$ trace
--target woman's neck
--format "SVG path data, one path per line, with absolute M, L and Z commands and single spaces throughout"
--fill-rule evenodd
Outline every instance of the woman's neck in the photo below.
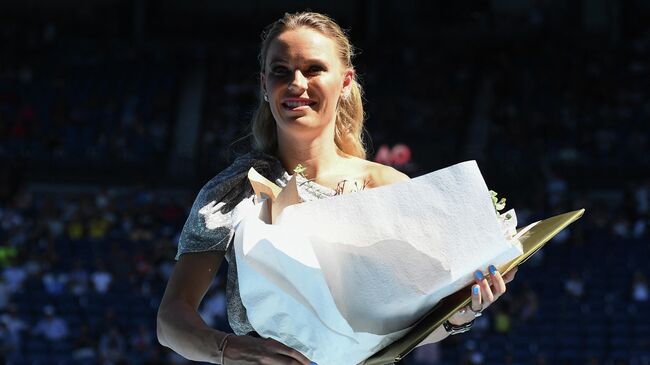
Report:
M 298 164 L 302 165 L 305 169 L 304 175 L 310 179 L 318 181 L 322 178 L 335 171 L 337 166 L 345 156 L 338 148 L 334 142 L 332 136 L 320 136 L 311 140 L 307 140 L 294 138 L 278 133 L 278 156 L 284 168 L 291 174 Z

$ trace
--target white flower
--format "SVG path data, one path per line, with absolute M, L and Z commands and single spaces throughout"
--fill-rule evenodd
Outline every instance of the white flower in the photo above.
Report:
M 491 199 L 495 209 L 496 214 L 502 228 L 502 230 L 506 239 L 511 240 L 516 234 L 517 218 L 514 209 L 510 209 L 510 210 L 504 213 L 499 213 L 505 208 L 506 202 L 506 198 L 497 199 L 498 193 L 492 190 L 490 190 Z

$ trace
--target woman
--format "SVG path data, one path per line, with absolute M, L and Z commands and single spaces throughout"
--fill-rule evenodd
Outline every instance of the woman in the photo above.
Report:
M 360 86 L 357 82 L 352 62 L 352 47 L 347 37 L 337 24 L 327 17 L 316 13 L 287 14 L 271 25 L 264 37 L 260 55 L 262 100 L 253 118 L 252 128 L 256 150 L 237 159 L 233 164 L 206 184 L 198 195 L 180 238 L 176 265 L 167 287 L 158 312 L 158 336 L 160 343 L 171 348 L 188 359 L 227 364 L 310 364 L 310 360 L 298 352 L 276 341 L 257 337 L 248 320 L 238 292 L 236 263 L 230 243 L 233 235 L 231 214 L 240 202 L 251 197 L 252 190 L 246 179 L 247 170 L 251 167 L 281 185 L 287 184 L 289 173 L 300 164 L 305 168 L 304 173 L 310 180 L 298 176 L 299 194 L 306 201 L 407 180 L 407 176 L 392 168 L 365 160 L 365 151 L 362 143 L 363 111 Z M 505 292 L 505 283 L 513 279 L 514 273 L 504 278 L 491 266 L 490 281 L 478 270 L 476 284 L 472 289 L 472 307 L 455 314 L 444 326 L 436 330 L 424 343 L 439 341 L 449 334 L 464 331 L 479 312 Z M 229 261 L 227 297 L 229 320 L 235 334 L 228 334 L 208 327 L 196 312 L 224 257 Z

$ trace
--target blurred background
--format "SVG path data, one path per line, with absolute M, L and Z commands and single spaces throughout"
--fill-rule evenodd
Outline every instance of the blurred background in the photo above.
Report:
M 650 364 L 650 322 L 648 277 L 650 190 L 650 1 L 581 0 L 379 1 L 370 0 L 273 2 L 244 0 L 234 2 L 162 0 L 0 1 L 0 356 L 6 364 L 183 364 L 188 362 L 156 342 L 155 313 L 174 263 L 178 236 L 199 187 L 251 146 L 246 132 L 258 97 L 258 48 L 262 29 L 287 11 L 312 10 L 327 13 L 347 29 L 359 52 L 355 63 L 366 93 L 369 158 L 398 168 L 413 177 L 468 159 L 477 159 L 489 187 L 508 199 L 507 205 L 517 210 L 520 226 L 559 213 L 585 207 L 585 216 L 559 235 L 519 271 L 506 296 L 477 321 L 472 331 L 414 351 L 402 364 Z M 203 318 L 214 327 L 226 330 L 224 266 L 200 308 Z

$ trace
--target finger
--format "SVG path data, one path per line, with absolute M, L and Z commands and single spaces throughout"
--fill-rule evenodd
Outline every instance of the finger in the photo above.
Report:
M 480 286 L 478 285 L 473 285 L 471 289 L 472 293 L 471 298 L 471 307 L 472 311 L 477 312 L 482 310 L 481 293 Z
M 518 270 L 518 266 L 512 269 L 507 273 L 503 276 L 505 283 L 507 283 L 511 282 L 514 278 Z
M 493 294 L 487 279 L 485 277 L 481 271 L 477 270 L 474 275 L 476 281 L 479 286 L 480 286 L 482 298 L 487 302 L 490 303 L 494 301 L 494 294 Z
M 506 292 L 506 285 L 500 273 L 494 265 L 490 265 L 488 269 L 492 278 L 492 285 L 494 289 L 493 293 L 494 293 L 496 299 L 502 295 Z
M 269 344 L 270 348 L 272 348 L 275 352 L 284 356 L 296 360 L 299 364 L 306 365 L 310 365 L 311 361 L 305 357 L 302 353 L 289 347 L 285 345 L 280 342 L 270 338 L 267 339 Z
M 459 326 L 469 322 L 474 318 L 474 314 L 469 310 L 465 307 L 451 316 L 448 320 L 451 324 Z

